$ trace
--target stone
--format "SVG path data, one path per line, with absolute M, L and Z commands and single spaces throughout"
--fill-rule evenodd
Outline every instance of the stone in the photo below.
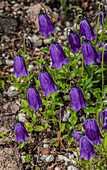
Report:
M 7 110 L 10 103 L 7 103 L 3 105 L 3 109 L 6 110 Z
M 63 121 L 67 121 L 70 115 L 70 111 L 68 110 L 67 109 L 65 113 L 64 111 L 64 114 Z
M 25 163 L 25 157 L 27 156 L 21 156 L 22 163 Z
M 61 161 L 64 160 L 66 162 L 70 162 L 71 160 L 65 156 L 63 155 L 58 155 L 58 159 Z
M 48 148 L 44 148 L 43 150 L 42 148 L 42 152 L 44 155 L 48 155 L 50 152 L 50 150 Z
M 44 149 L 45 148 L 49 148 L 49 145 L 47 144 L 43 144 Z
M 19 106 L 17 104 L 13 103 L 10 107 L 12 111 L 12 113 L 16 113 L 19 109 Z
M 45 162 L 52 162 L 54 160 L 54 156 L 52 155 L 48 155 L 50 156 L 47 156 L 45 160 L 47 161 Z
M 36 43 L 37 43 L 37 42 L 39 39 L 40 38 L 36 35 L 35 34 L 32 38 L 33 42 Z M 28 38 L 30 39 L 29 36 Z
M 9 66 L 13 66 L 14 62 L 13 60 L 6 60 L 6 64 Z
M 69 166 L 68 166 L 67 170 L 78 170 L 78 168 L 74 167 L 76 166 L 71 165 Z
M 5 6 L 5 1 L 1 1 L 0 4 L 0 10 L 4 8 Z
M 49 39 L 44 39 L 44 44 L 46 45 L 51 43 L 51 38 Z
M 58 26 L 55 27 L 56 32 L 60 32 L 61 30 L 62 29 Z
M 17 91 L 18 91 L 17 87 L 16 87 L 12 85 L 11 85 L 8 90 L 7 93 L 8 96 L 11 97 L 17 96 L 18 92 Z M 13 91 L 14 89 L 15 91 Z
M 18 114 L 19 120 L 19 121 L 24 122 L 22 123 L 26 122 L 26 118 L 24 113 L 20 113 Z
M 29 71 L 31 71 L 35 68 L 34 67 L 33 65 L 29 65 Z
M 17 23 L 17 21 L 15 19 L 11 18 L 3 18 L 2 20 L 1 18 L 0 24 L 2 28 L 2 30 L 6 33 L 10 33 L 11 31 L 11 33 L 16 31 Z
M 55 170 L 61 170 L 61 168 L 59 167 L 55 167 Z
M 43 143 L 48 144 L 46 143 L 50 143 L 50 138 L 45 138 L 43 141 Z

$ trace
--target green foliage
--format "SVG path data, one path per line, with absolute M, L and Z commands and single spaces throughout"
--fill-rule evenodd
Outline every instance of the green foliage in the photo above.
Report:
M 29 163 L 31 161 L 30 156 L 29 154 L 26 154 L 25 161 L 27 163 Z

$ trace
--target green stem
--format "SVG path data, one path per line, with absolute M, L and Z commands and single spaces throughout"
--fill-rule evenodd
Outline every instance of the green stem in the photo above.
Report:
M 77 14 L 76 23 L 76 27 L 75 32 L 77 32 L 77 28 L 78 18 L 83 15 L 79 14 L 80 12 L 80 10 Z
M 96 35 L 95 44 L 97 43 L 98 32 L 99 30 L 99 26 L 100 14 L 98 14 L 97 25 L 97 31 Z
M 68 10 L 70 10 L 72 8 L 76 8 L 80 10 L 82 14 L 82 9 L 80 7 L 76 6 L 71 6 L 67 8 L 64 12 L 64 19 L 66 17 Z

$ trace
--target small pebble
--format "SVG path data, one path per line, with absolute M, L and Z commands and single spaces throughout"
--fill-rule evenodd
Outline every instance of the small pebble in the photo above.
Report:
M 48 155 L 50 156 L 46 157 L 45 161 L 46 159 L 46 162 L 52 162 L 54 159 L 53 155 Z
M 42 152 L 44 155 L 48 155 L 50 152 L 50 150 L 48 148 L 44 148 L 43 150 L 42 148 Z

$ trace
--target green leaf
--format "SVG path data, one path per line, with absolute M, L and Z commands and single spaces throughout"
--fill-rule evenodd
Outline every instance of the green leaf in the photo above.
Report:
M 85 110 L 85 112 L 92 113 L 97 113 L 97 109 L 93 107 L 87 107 Z
M 64 7 L 66 6 L 67 0 L 60 0 L 61 5 Z
M 25 161 L 27 163 L 29 163 L 31 161 L 30 156 L 29 154 L 26 154 Z
M 70 136 L 68 136 L 67 139 L 68 142 L 73 142 L 75 140 Z
M 107 151 L 107 134 L 105 137 L 104 135 L 103 144 L 105 151 Z
M 62 123 L 61 125 L 61 129 L 60 129 L 62 133 L 65 129 L 65 123 Z
M 104 92 L 106 95 L 107 91 L 107 85 L 105 85 L 104 88 Z
M 102 72 L 102 68 L 98 68 L 96 72 L 95 70 L 95 74 L 100 73 Z M 103 71 L 107 70 L 105 69 L 107 68 L 103 68 Z
M 73 126 L 77 123 L 77 119 L 78 119 L 76 115 L 76 112 L 72 112 L 70 119 L 71 125 Z
M 29 122 L 28 121 L 25 125 L 26 128 L 28 132 L 32 132 L 33 131 L 32 124 Z
M 67 148 L 73 152 L 77 151 L 76 150 L 76 148 Z
M 43 48 L 40 49 L 40 50 L 45 52 L 49 54 L 50 54 L 49 49 L 45 47 Z
M 59 144 L 59 143 L 56 139 L 52 144 L 52 145 L 57 147 Z
M 24 147 L 25 143 L 23 142 L 19 142 L 19 147 L 22 148 Z
M 49 124 L 45 122 L 42 122 L 41 125 L 42 125 L 44 130 L 47 128 Z
M 23 99 L 22 98 L 21 105 L 26 108 L 29 107 L 28 101 Z
M 43 126 L 39 125 L 36 125 L 34 128 L 35 131 L 38 132 L 43 130 Z
M 4 89 L 5 87 L 5 81 L 4 80 L 0 80 L 0 89 Z
M 4 136 L 5 135 L 5 131 L 1 131 L 3 132 L 0 132 L 0 136 Z

